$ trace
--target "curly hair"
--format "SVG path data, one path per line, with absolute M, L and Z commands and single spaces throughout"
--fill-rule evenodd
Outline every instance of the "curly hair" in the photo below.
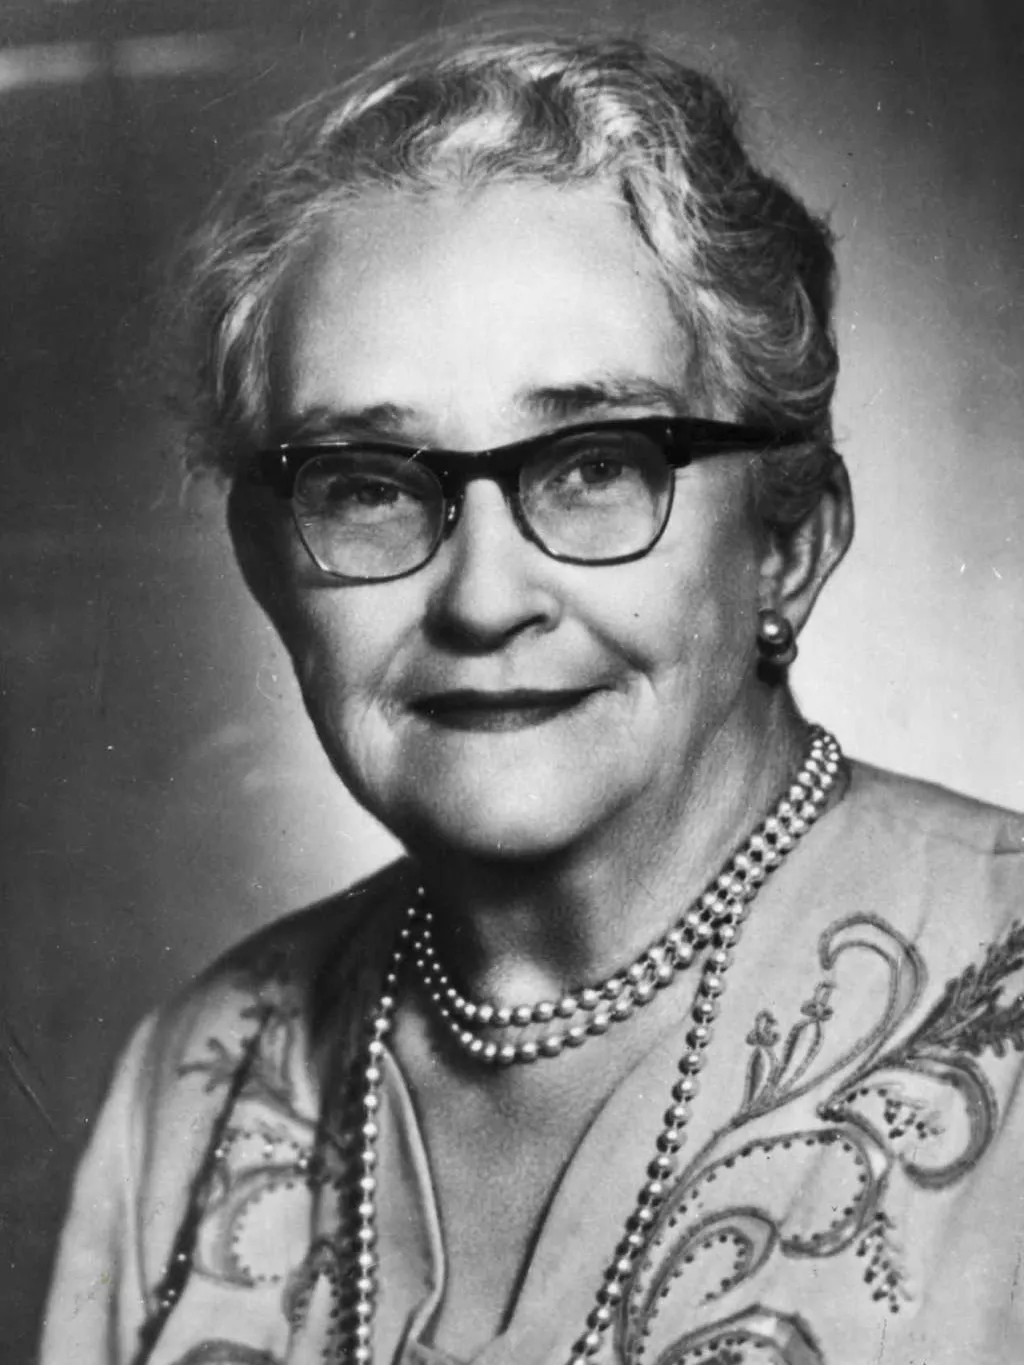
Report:
M 288 266 L 327 216 L 371 186 L 417 194 L 453 187 L 470 192 L 497 182 L 532 181 L 563 186 L 597 181 L 614 185 L 657 266 L 689 348 L 684 387 L 694 412 L 769 425 L 807 440 L 767 453 L 759 467 L 759 503 L 764 521 L 780 528 L 796 526 L 814 505 L 839 458 L 833 447 L 830 405 L 839 367 L 831 327 L 835 266 L 830 230 L 776 179 L 755 167 L 739 139 L 735 107 L 712 79 L 630 38 L 495 39 L 439 50 L 436 43 L 409 46 L 278 120 L 266 151 L 231 182 L 194 238 L 185 308 L 191 344 L 191 468 L 212 468 L 231 479 L 266 435 L 269 401 L 268 361 L 277 286 Z

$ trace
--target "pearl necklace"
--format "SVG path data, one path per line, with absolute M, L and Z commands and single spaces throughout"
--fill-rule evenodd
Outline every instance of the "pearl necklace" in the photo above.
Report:
M 491 1064 L 527 1063 L 558 1056 L 565 1047 L 578 1047 L 629 1017 L 674 980 L 677 973 L 687 968 L 712 936 L 714 926 L 739 900 L 752 900 L 762 883 L 819 815 L 839 766 L 840 751 L 835 739 L 821 731 L 814 731 L 805 763 L 773 813 L 686 914 L 627 967 L 598 982 L 551 1001 L 512 1006 L 471 1002 L 459 993 L 440 964 L 431 933 L 432 913 L 421 904 L 414 913 L 411 931 L 405 940 L 429 1000 L 460 1047 L 472 1056 Z M 498 1042 L 481 1036 L 482 1028 L 500 1032 L 571 1019 L 581 1014 L 585 1021 L 526 1040 Z
M 417 902 L 408 909 L 385 974 L 384 989 L 371 1022 L 362 1100 L 362 1113 L 355 1291 L 350 1337 L 341 1358 L 356 1365 L 372 1365 L 375 1305 L 378 1289 L 376 1243 L 377 1147 L 386 1034 L 391 1028 L 402 964 L 410 953 L 431 1001 L 461 1047 L 483 1062 L 507 1064 L 557 1056 L 565 1046 L 576 1046 L 629 1016 L 692 962 L 698 950 L 707 947 L 675 1083 L 645 1180 L 580 1337 L 573 1345 L 568 1365 L 587 1365 L 600 1349 L 647 1242 L 649 1232 L 671 1188 L 704 1061 L 741 926 L 761 885 L 821 814 L 843 759 L 837 740 L 818 727 L 811 729 L 808 755 L 798 775 L 776 807 L 682 919 L 624 971 L 554 1002 L 506 1007 L 473 1004 L 458 993 L 438 963 L 430 934 L 431 915 L 422 905 L 423 889 L 419 887 Z M 468 1024 L 505 1029 L 572 1017 L 578 1012 L 590 1016 L 587 1023 L 525 1043 L 486 1043 Z

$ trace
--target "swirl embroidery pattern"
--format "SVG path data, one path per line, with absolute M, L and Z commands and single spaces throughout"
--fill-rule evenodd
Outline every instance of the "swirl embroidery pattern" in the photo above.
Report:
M 745 1041 L 750 1048 L 738 1110 L 690 1160 L 652 1229 L 648 1252 L 620 1305 L 615 1328 L 615 1360 L 642 1365 L 824 1365 L 825 1357 L 811 1325 L 800 1316 L 748 1301 L 758 1274 L 783 1258 L 796 1262 L 845 1256 L 880 1311 L 897 1314 L 913 1295 L 902 1262 L 898 1224 L 886 1205 L 895 1172 L 922 1191 L 943 1189 L 963 1178 L 980 1160 L 997 1126 L 997 1101 L 979 1059 L 1024 1050 L 1024 994 L 1004 1001 L 1007 980 L 1024 969 L 1024 926 L 1016 925 L 975 964 L 951 980 L 917 1024 L 895 1041 L 921 1001 L 927 978 L 920 952 L 883 920 L 864 914 L 839 921 L 821 936 L 818 958 L 825 973 L 787 1031 L 767 1008 L 758 1012 Z M 207 1091 L 226 1090 L 223 1133 L 199 1212 L 188 1268 L 201 1277 L 240 1289 L 273 1288 L 294 1348 L 305 1342 L 331 1359 L 339 1298 L 353 1249 L 343 1234 L 354 1181 L 349 1126 L 304 1113 L 298 1099 L 303 1033 L 284 979 L 261 983 L 258 1002 L 244 1012 L 259 1024 L 248 1051 L 209 1038 L 205 1054 L 183 1063 L 180 1073 L 203 1076 Z M 884 969 L 884 998 L 875 1018 L 846 1049 L 827 1061 L 828 1032 L 840 996 L 835 974 L 840 959 L 867 954 Z M 219 1338 L 201 1342 L 176 1365 L 275 1365 L 276 1355 Z M 812 1125 L 755 1137 L 743 1130 L 818 1092 Z M 830 1195 L 810 1209 L 793 1198 L 812 1174 Z M 320 1206 L 319 1236 L 309 1241 L 311 1199 Z M 746 1307 L 730 1309 L 730 1295 L 747 1290 Z M 289 1236 L 265 1238 L 266 1222 Z M 679 1322 L 697 1324 L 678 1337 Z
M 207 1093 L 225 1089 L 228 1097 L 221 1115 L 221 1133 L 201 1195 L 201 1204 L 187 1258 L 187 1271 L 207 1280 L 242 1290 L 264 1287 L 274 1291 L 294 1349 L 314 1317 L 326 1351 L 332 1349 L 337 1326 L 336 1302 L 349 1247 L 341 1234 L 345 1202 L 353 1197 L 355 1137 L 344 1127 L 339 1131 L 327 1116 L 305 1113 L 299 1100 L 304 1036 L 300 1008 L 291 1000 L 287 976 L 276 970 L 256 975 L 258 1002 L 241 1010 L 241 1019 L 255 1021 L 257 1028 L 247 1044 L 229 1047 L 218 1037 L 207 1038 L 205 1054 L 181 1063 L 178 1074 L 203 1076 Z M 232 1340 L 204 1340 L 174 1365 L 281 1365 L 277 1355 Z M 309 1240 L 310 1217 L 315 1205 L 319 1220 L 332 1234 Z
M 895 1314 L 913 1297 L 902 1263 L 895 1220 L 885 1206 L 895 1171 L 923 1191 L 950 1187 L 975 1166 L 992 1138 L 998 1117 L 995 1094 L 978 1061 L 986 1051 L 1002 1058 L 1010 1047 L 1024 1052 L 1024 995 L 1003 1001 L 1006 979 L 1024 968 L 1024 927 L 1016 925 L 975 964 L 949 982 L 936 1002 L 900 1042 L 893 1041 L 922 997 L 927 974 L 917 949 L 882 920 L 864 914 L 835 923 L 822 936 L 818 956 L 825 975 L 785 1036 L 772 1012 L 761 1009 L 746 1040 L 751 1050 L 740 1108 L 691 1160 L 654 1225 L 648 1253 L 620 1307 L 616 1328 L 616 1357 L 636 1365 L 737 1365 L 755 1360 L 776 1365 L 824 1365 L 823 1351 L 804 1319 L 757 1304 L 718 1318 L 713 1311 L 777 1258 L 856 1257 L 858 1277 L 882 1310 Z M 886 998 L 874 1022 L 837 1059 L 822 1063 L 841 956 L 866 952 L 885 965 Z M 815 1127 L 730 1143 L 750 1123 L 820 1089 Z M 812 1174 L 831 1196 L 819 1213 L 793 1197 Z M 669 1319 L 705 1324 L 665 1339 Z

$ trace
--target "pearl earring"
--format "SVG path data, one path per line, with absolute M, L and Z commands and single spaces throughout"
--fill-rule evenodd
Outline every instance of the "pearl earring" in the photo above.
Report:
M 757 646 L 764 662 L 779 670 L 790 666 L 797 656 L 798 650 L 794 629 L 788 619 L 779 612 L 771 608 L 764 608 L 758 612 L 758 625 Z

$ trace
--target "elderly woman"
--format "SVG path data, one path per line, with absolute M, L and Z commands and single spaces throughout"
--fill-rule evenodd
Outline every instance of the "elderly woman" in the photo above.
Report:
M 953 1365 L 1024 1358 L 1020 1077 L 1024 1009 L 1011 980 L 1024 961 L 1024 820 L 846 760 L 833 738 L 801 717 L 786 681 L 797 638 L 853 531 L 848 481 L 831 441 L 833 261 L 828 229 L 742 151 L 729 107 L 709 79 L 629 42 L 486 43 L 442 56 L 410 51 L 298 110 L 201 234 L 194 299 L 201 353 L 201 458 L 228 481 L 230 526 L 244 575 L 289 648 L 310 716 L 340 778 L 410 853 L 367 883 L 277 924 L 209 971 L 184 998 L 145 1021 L 127 1050 L 76 1185 L 47 1315 L 45 1365 L 304 1365 L 308 1363 L 736 1365 Z

